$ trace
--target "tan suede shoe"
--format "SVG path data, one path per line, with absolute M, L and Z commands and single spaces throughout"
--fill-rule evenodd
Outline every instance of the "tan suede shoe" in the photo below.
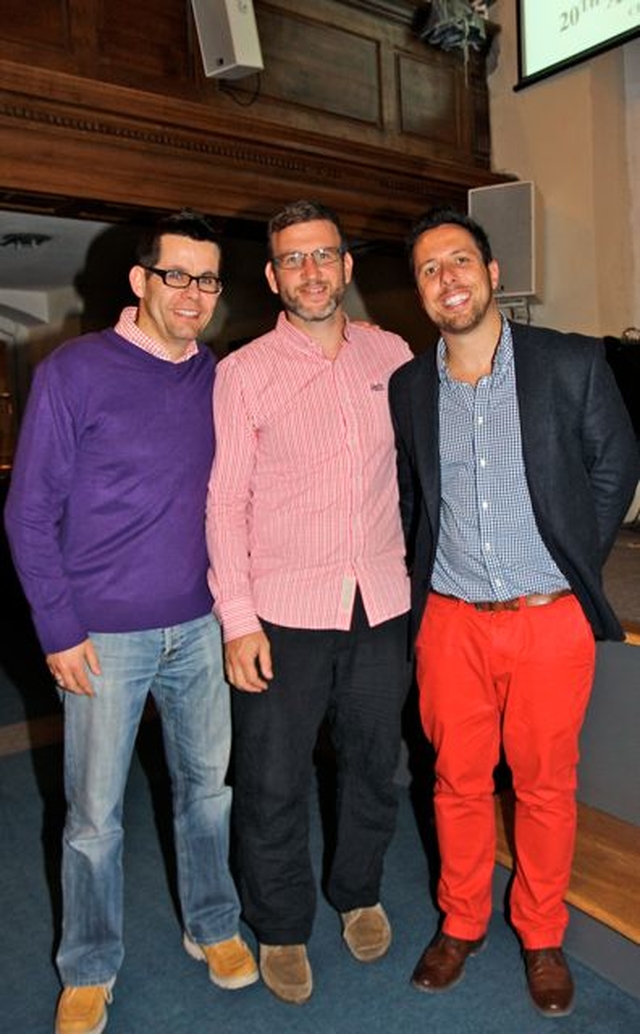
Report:
M 197 944 L 185 933 L 183 937 L 183 944 L 188 954 L 193 958 L 207 963 L 211 981 L 219 987 L 230 990 L 237 990 L 255 983 L 259 978 L 259 971 L 253 955 L 244 940 L 237 934 L 233 937 L 224 941 L 206 945 Z
M 113 985 L 112 981 L 107 985 L 69 986 L 64 988 L 57 1006 L 55 1029 L 56 1034 L 101 1034 L 107 1024 L 107 1010 L 106 1005 L 112 1001 L 111 989 Z
M 358 961 L 365 962 L 374 961 L 384 956 L 388 950 L 392 939 L 391 928 L 383 906 L 379 903 L 373 906 L 355 909 L 341 914 L 343 926 L 343 937 L 351 953 Z
M 259 949 L 260 972 L 264 983 L 277 998 L 291 1004 L 302 1004 L 311 997 L 313 986 L 312 973 L 305 944 L 287 945 L 270 945 L 260 944 Z

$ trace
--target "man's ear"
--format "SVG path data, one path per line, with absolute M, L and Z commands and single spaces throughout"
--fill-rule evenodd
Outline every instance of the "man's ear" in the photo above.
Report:
M 489 264 L 488 267 L 493 292 L 497 289 L 500 279 L 500 274 L 499 265 L 496 259 L 492 259 Z
M 132 267 L 129 273 L 129 282 L 134 295 L 139 299 L 143 297 L 145 293 L 146 283 L 146 272 L 142 266 L 138 265 Z
M 351 282 L 352 277 L 353 263 L 353 259 L 350 252 L 346 251 L 343 256 L 343 264 L 345 283 L 348 284 Z
M 271 291 L 275 294 L 279 294 L 279 289 L 273 264 L 270 259 L 266 264 L 264 272 Z

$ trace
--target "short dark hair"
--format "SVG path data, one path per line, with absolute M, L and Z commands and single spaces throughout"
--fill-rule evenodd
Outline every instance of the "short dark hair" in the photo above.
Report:
M 142 266 L 155 266 L 159 258 L 162 237 L 169 234 L 188 238 L 192 240 L 210 242 L 221 248 L 219 235 L 203 214 L 187 208 L 178 212 L 163 216 L 154 223 L 143 230 L 139 238 L 136 250 L 136 262 Z
M 412 228 L 406 240 L 406 244 L 410 263 L 413 270 L 413 254 L 415 245 L 418 239 L 423 233 L 443 225 L 456 225 L 468 231 L 474 239 L 482 256 L 484 262 L 487 267 L 493 259 L 492 251 L 488 235 L 482 226 L 469 216 L 452 207 L 442 206 L 437 206 L 431 208 L 418 219 Z
M 341 246 L 345 246 L 347 242 L 338 217 L 334 211 L 327 206 L 317 201 L 301 199 L 287 204 L 269 220 L 267 231 L 269 244 L 269 251 L 271 255 L 271 240 L 273 234 L 280 232 L 290 226 L 317 220 L 327 221 L 333 224 L 338 232 Z

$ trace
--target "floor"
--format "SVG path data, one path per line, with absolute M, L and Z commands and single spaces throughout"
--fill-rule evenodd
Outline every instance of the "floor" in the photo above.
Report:
M 436 920 L 428 900 L 425 858 L 406 797 L 401 827 L 390 852 L 386 894 L 398 930 L 393 951 L 380 968 L 351 976 L 349 959 L 328 946 L 337 941 L 334 915 L 321 900 L 313 951 L 319 990 L 304 1015 L 279 1006 L 259 985 L 237 999 L 212 995 L 208 983 L 183 955 L 167 889 L 154 811 L 142 766 L 136 761 L 129 795 L 128 884 L 128 961 L 108 1029 L 128 1034 L 151 1029 L 157 1034 L 186 1034 L 197 1027 L 238 1031 L 255 1029 L 355 1034 L 361 1030 L 400 1034 L 422 1030 L 456 1030 L 457 1034 L 503 1034 L 510 1029 L 526 1034 L 544 1034 L 549 1024 L 532 1011 L 525 996 L 517 943 L 500 916 L 494 916 L 491 943 L 482 966 L 471 968 L 462 988 L 443 1004 L 407 991 L 410 968 Z M 59 705 L 7 558 L 0 548 L 0 813 L 4 830 L 0 852 L 0 907 L 5 921 L 0 957 L 0 1011 L 7 1029 L 40 1034 L 51 1031 L 51 1014 L 58 988 L 50 953 L 59 927 L 58 857 L 63 805 L 60 772 L 61 717 Z M 575 963 L 580 999 L 575 1015 L 562 1023 L 565 1034 L 624 1034 L 640 1027 L 640 1004 L 582 965 Z M 627 628 L 640 630 L 640 525 L 622 529 L 605 569 L 604 580 L 611 602 Z M 14 990 L 28 981 L 33 990 L 25 997 Z M 482 1000 L 490 999 L 495 1019 Z

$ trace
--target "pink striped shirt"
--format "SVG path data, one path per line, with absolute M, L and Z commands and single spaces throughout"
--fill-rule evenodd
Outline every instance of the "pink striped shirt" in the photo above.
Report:
M 149 354 L 169 362 L 178 363 L 184 362 L 198 353 L 198 346 L 195 340 L 187 343 L 184 353 L 177 359 L 170 354 L 163 344 L 141 331 L 136 321 L 137 313 L 137 306 L 124 307 L 114 329 L 119 335 Z
M 394 441 L 386 391 L 391 373 L 411 358 L 409 346 L 398 336 L 378 329 L 346 323 L 343 346 L 333 362 L 324 356 L 318 344 L 290 324 L 282 312 L 274 330 L 225 358 L 217 367 L 214 395 L 216 454 L 209 487 L 206 530 L 211 560 L 210 583 L 225 641 L 260 629 L 259 617 L 286 627 L 348 630 L 357 585 L 371 626 L 408 611 L 409 593 L 397 492 Z

